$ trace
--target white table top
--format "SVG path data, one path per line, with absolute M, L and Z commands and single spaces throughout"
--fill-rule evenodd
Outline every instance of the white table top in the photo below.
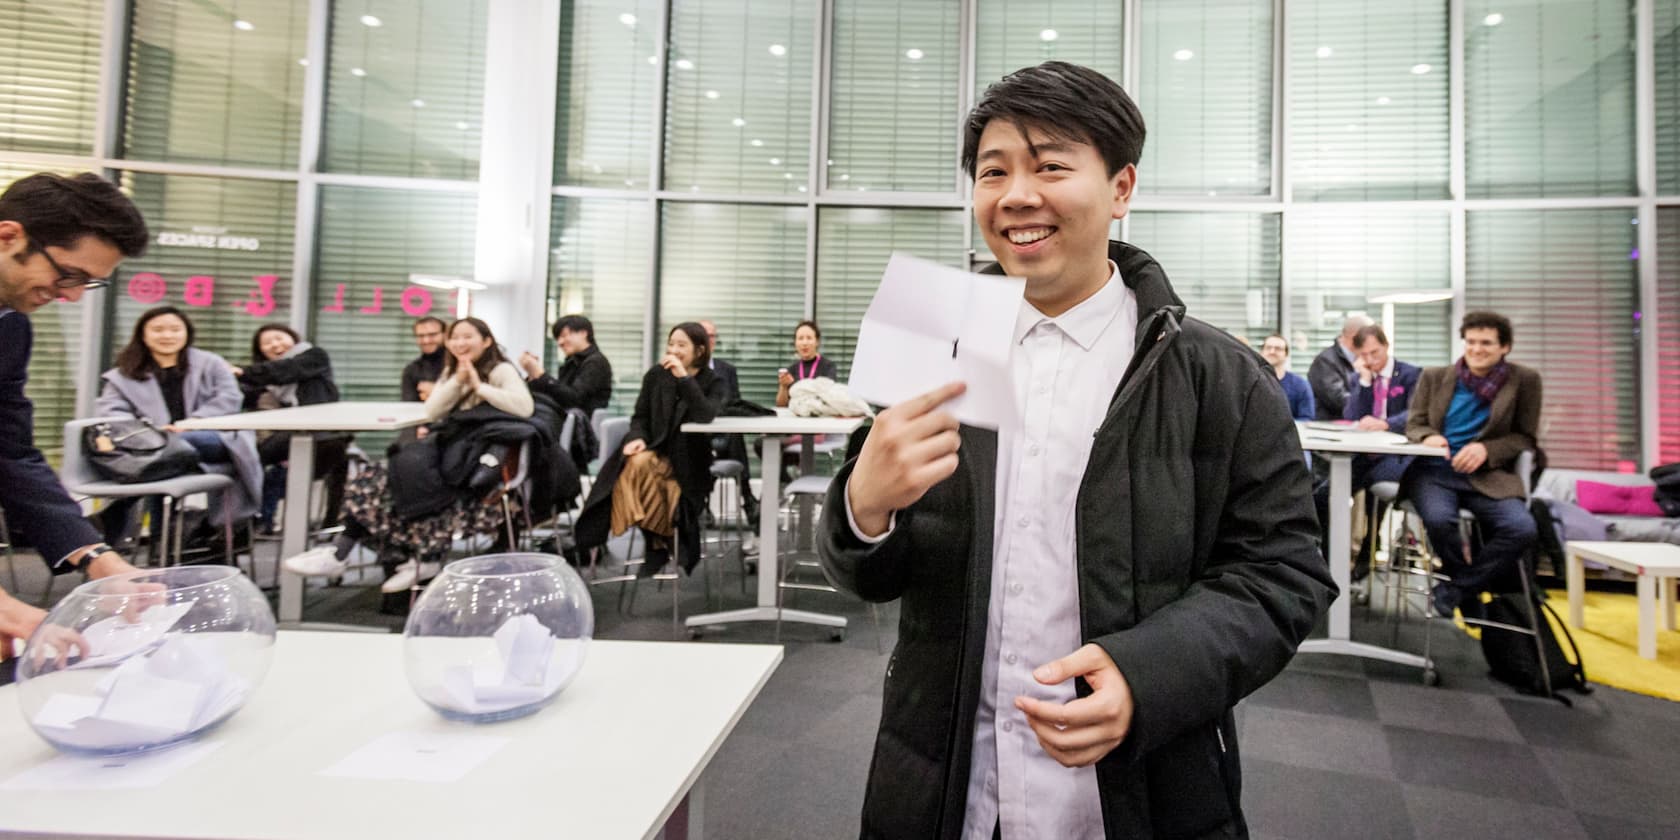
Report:
M 685 423 L 679 428 L 686 433 L 789 435 L 849 434 L 864 424 L 867 418 L 799 417 L 782 414 L 775 416 L 747 417 L 719 417 L 708 423 Z
M 654 835 L 706 766 L 783 657 L 780 646 L 593 641 L 577 679 L 549 707 L 519 720 L 478 726 L 444 720 L 412 694 L 405 675 L 401 635 L 281 631 L 270 673 L 247 706 L 207 738 L 222 745 L 157 787 L 124 791 L 0 791 L 0 835 L 40 837 L 52 832 L 96 837 L 269 838 L 525 838 L 529 837 L 646 838 Z M 513 739 L 459 781 L 447 784 L 319 776 L 319 772 L 386 733 L 398 731 L 480 733 Z M 15 685 L 0 690 L 0 781 L 58 754 L 29 729 L 19 711 Z
M 180 428 L 222 431 L 246 431 L 316 432 L 393 431 L 420 425 L 426 421 L 424 402 L 336 402 L 288 408 L 243 413 L 210 418 L 194 418 L 179 422 Z
M 1680 545 L 1655 542 L 1605 541 L 1567 541 L 1567 551 L 1587 559 L 1591 559 L 1641 574 L 1655 573 L 1662 576 L 1680 576 Z
M 1333 431 L 1326 429 L 1314 428 L 1305 422 L 1297 421 L 1296 425 L 1302 449 L 1311 451 L 1333 453 L 1390 454 L 1441 457 L 1447 457 L 1449 451 L 1444 447 L 1433 447 L 1409 442 L 1403 435 L 1385 431 L 1363 431 L 1350 427 Z

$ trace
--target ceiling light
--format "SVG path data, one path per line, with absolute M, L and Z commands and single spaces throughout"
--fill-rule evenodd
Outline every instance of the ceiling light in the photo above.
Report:
M 1194 53 L 1188 49 L 1179 49 L 1173 53 L 1173 59 L 1180 61 L 1186 61 L 1191 59 L 1194 57 Z
M 417 98 L 411 100 L 411 106 L 415 108 L 421 108 L 426 106 L 424 100 Z
M 650 65 L 658 65 L 658 57 L 655 55 L 649 56 L 647 60 Z
M 768 160 L 771 166 L 780 166 L 782 162 L 780 158 L 772 158 Z
M 784 172 L 784 179 L 788 179 L 791 180 L 792 176 L 790 172 Z
M 803 184 L 797 187 L 798 192 L 804 193 L 808 190 Z
M 637 17 L 633 14 L 629 13 L 624 13 L 619 16 L 618 20 L 624 25 L 634 27 L 638 21 Z
M 633 187 L 635 184 L 634 180 L 630 179 L 626 179 L 623 184 L 628 187 Z
M 364 15 L 360 17 L 360 22 L 366 26 L 371 27 L 378 27 L 382 26 L 382 20 L 376 16 L 370 15 Z
M 1411 67 L 1410 72 L 1415 75 L 1423 75 L 1429 73 L 1432 69 L 1431 65 L 1424 63 L 1419 63 Z
M 922 59 L 925 55 L 922 50 L 915 48 L 911 48 L 906 51 L 905 55 L 909 60 L 916 61 Z
M 732 125 L 736 127 L 742 127 L 746 124 L 744 119 L 740 117 L 737 117 L 732 120 Z
M 839 176 L 839 180 L 844 181 L 850 181 L 850 174 L 842 174 Z
M 780 57 L 785 55 L 787 50 L 785 46 L 780 44 L 773 44 L 768 48 L 771 55 Z
M 1059 33 L 1053 29 L 1043 29 L 1039 34 L 1041 41 L 1048 42 L 1052 42 L 1058 39 Z
M 707 90 L 704 94 L 707 99 L 716 100 L 721 96 L 718 90 Z
M 458 130 L 468 130 L 470 126 L 469 122 L 463 121 L 457 121 L 455 125 Z
M 300 66 L 307 67 L 309 66 L 309 62 L 307 58 L 299 58 L 298 63 Z
M 1316 56 L 1319 58 L 1330 58 L 1333 54 L 1333 49 L 1328 46 L 1321 46 L 1316 49 Z
M 1376 104 L 1381 105 L 1390 105 L 1392 100 L 1386 96 L 1381 96 L 1376 99 Z
M 684 58 L 676 61 L 675 66 L 681 70 L 690 70 L 694 69 L 694 63 L 688 59 Z
M 234 28 L 243 31 L 250 31 L 255 29 L 254 24 L 245 20 L 240 19 L 234 21 L 233 24 Z
M 764 144 L 762 140 L 755 138 L 750 141 L 750 145 L 754 147 L 762 147 Z
M 353 67 L 350 71 L 351 75 L 359 78 L 367 75 L 366 71 L 362 68 L 358 67 Z
M 1483 24 L 1487 26 L 1498 26 L 1505 20 L 1502 14 L 1495 12 L 1487 15 L 1483 20 Z

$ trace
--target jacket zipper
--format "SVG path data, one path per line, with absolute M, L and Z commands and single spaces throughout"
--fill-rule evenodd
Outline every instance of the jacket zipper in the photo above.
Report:
M 1225 741 L 1222 731 L 1222 725 L 1216 722 L 1215 726 L 1215 730 L 1218 742 L 1219 748 L 1222 754 L 1228 753 Z

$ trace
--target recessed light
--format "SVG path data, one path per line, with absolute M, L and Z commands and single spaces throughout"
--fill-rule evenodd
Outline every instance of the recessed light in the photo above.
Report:
M 470 124 L 465 121 L 457 121 L 455 125 L 458 130 L 466 130 L 470 128 Z
M 424 108 L 426 103 L 423 100 L 419 98 L 411 99 L 411 106 L 415 108 Z
M 803 193 L 807 191 L 807 188 L 803 185 L 797 186 L 797 191 Z
M 307 58 L 300 58 L 296 61 L 300 66 L 307 67 L 309 66 L 309 62 Z
M 915 48 L 911 48 L 906 51 L 905 55 L 909 60 L 916 61 L 921 60 L 925 55 L 922 50 Z
M 780 158 L 772 158 L 768 160 L 771 166 L 780 166 L 782 162 Z
M 1186 49 L 1179 49 L 1173 53 L 1173 59 L 1180 61 L 1186 61 L 1192 59 L 1194 55 L 1193 51 Z
M 1487 15 L 1483 20 L 1483 24 L 1487 26 L 1498 26 L 1505 20 L 1502 14 L 1495 12 Z
M 788 172 L 784 172 L 784 179 L 786 179 L 791 180 L 793 176 Z
M 625 13 L 620 15 L 618 19 L 623 25 L 634 27 L 638 21 L 637 17 L 633 14 L 629 13 Z
M 1392 99 L 1391 101 L 1390 97 L 1385 96 L 1381 96 L 1376 99 L 1376 104 L 1381 105 L 1387 105 L 1391 104 Z
M 850 181 L 850 174 L 842 174 L 839 176 L 839 180 L 844 181 Z
M 658 65 L 658 57 L 655 55 L 649 56 L 647 60 L 650 65 Z
M 1410 72 L 1415 75 L 1423 75 L 1429 73 L 1432 69 L 1431 65 L 1424 63 L 1420 63 L 1410 67 Z
M 750 145 L 754 147 L 762 147 L 765 143 L 760 139 L 755 138 L 750 141 Z
M 240 19 L 234 21 L 233 24 L 234 28 L 243 31 L 249 31 L 254 30 L 255 26 L 249 21 Z
M 1316 56 L 1319 58 L 1330 58 L 1333 54 L 1333 49 L 1328 46 L 1321 46 L 1316 49 Z
M 680 59 L 675 62 L 676 67 L 681 70 L 690 70 L 694 69 L 694 64 L 691 60 L 684 58 L 685 59 Z
M 367 75 L 365 69 L 358 67 L 353 67 L 350 71 L 351 75 L 359 78 Z
M 785 46 L 781 44 L 773 44 L 768 47 L 770 54 L 780 57 L 785 55 L 787 50 Z
M 716 100 L 721 96 L 718 90 L 707 90 L 704 94 L 707 99 Z
M 1041 41 L 1048 42 L 1053 42 L 1059 38 L 1059 33 L 1053 29 L 1043 29 L 1039 34 Z
M 364 15 L 360 17 L 360 22 L 366 26 L 371 27 L 380 27 L 383 23 L 381 19 L 372 15 Z
M 746 123 L 744 119 L 740 117 L 737 117 L 732 120 L 732 125 L 736 127 L 743 127 Z

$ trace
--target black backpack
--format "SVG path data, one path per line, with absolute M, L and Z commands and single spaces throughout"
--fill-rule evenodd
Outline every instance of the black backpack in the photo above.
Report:
M 1666 516 L 1673 517 L 1680 516 L 1680 462 L 1653 467 L 1648 474 L 1655 484 L 1653 495 L 1654 499 Z
M 1480 626 L 1482 650 L 1493 677 L 1514 687 L 1524 693 L 1551 697 L 1571 707 L 1571 700 L 1556 693 L 1566 688 L 1585 694 L 1590 692 L 1581 655 L 1563 621 L 1547 603 L 1537 600 L 1536 607 L 1542 620 L 1540 639 L 1551 689 L 1549 695 L 1538 659 L 1534 638 L 1526 633 L 1487 625 Z M 1528 627 L 1531 615 L 1520 592 L 1496 595 L 1486 606 L 1486 620 L 1516 627 Z M 1568 643 L 1570 656 L 1566 656 L 1558 636 Z

